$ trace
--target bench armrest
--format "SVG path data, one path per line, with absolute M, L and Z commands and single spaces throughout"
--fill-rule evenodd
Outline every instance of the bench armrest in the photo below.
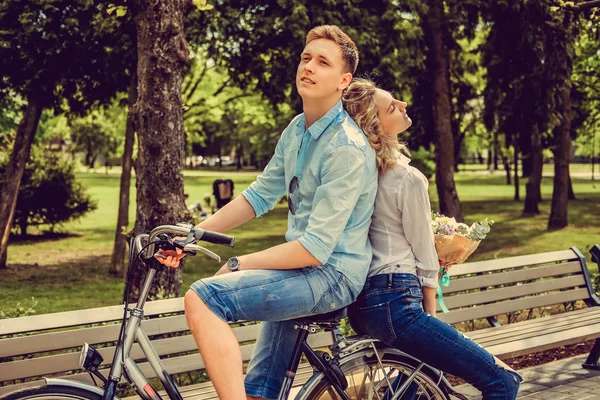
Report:
M 598 266 L 600 272 L 600 244 L 596 244 L 590 249 L 590 253 L 592 256 L 592 261 L 596 263 Z

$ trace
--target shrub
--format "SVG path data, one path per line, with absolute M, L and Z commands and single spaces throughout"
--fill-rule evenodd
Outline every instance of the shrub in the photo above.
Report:
M 62 157 L 58 154 L 34 148 L 23 175 L 16 206 L 14 221 L 14 226 L 21 235 L 26 235 L 28 226 L 48 225 L 52 232 L 57 225 L 79 218 L 88 212 L 97 209 L 97 204 L 88 195 L 81 184 L 76 182 L 73 164 Z M 5 177 L 6 162 L 0 164 L 0 191 Z

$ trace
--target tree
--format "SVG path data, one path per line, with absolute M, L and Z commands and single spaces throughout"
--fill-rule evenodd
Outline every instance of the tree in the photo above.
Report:
M 182 82 L 189 51 L 185 37 L 184 18 L 191 9 L 191 3 L 185 0 L 152 1 L 136 2 L 133 9 L 137 33 L 138 59 L 138 96 L 134 109 L 139 146 L 139 153 L 134 166 L 136 173 L 137 201 L 135 233 L 147 232 L 159 225 L 175 223 L 188 220 L 189 216 L 185 204 L 183 181 L 181 170 L 185 155 L 185 140 L 183 120 L 182 93 Z M 167 296 L 179 295 L 182 282 L 183 265 L 176 269 L 163 269 L 158 271 L 152 293 L 156 293 L 161 287 Z M 136 265 L 133 271 L 132 282 L 133 286 L 132 297 L 137 299 L 146 271 L 140 265 Z M 156 29 L 157 25 L 165 29 Z
M 131 172 L 133 164 L 133 154 L 135 138 L 135 115 L 133 111 L 137 97 L 137 75 L 134 71 L 131 76 L 128 90 L 127 103 L 128 108 L 126 122 L 125 137 L 122 157 L 121 162 L 122 170 L 120 180 L 119 202 L 114 244 L 111 259 L 111 265 L 108 272 L 113 275 L 119 276 L 123 274 L 127 247 L 127 236 L 126 231 L 129 224 L 129 206 L 130 198 Z
M 13 148 L 7 168 L 4 189 L 0 195 L 0 268 L 6 268 L 6 252 L 21 179 L 43 108 L 52 108 L 61 112 L 63 104 L 68 104 L 69 111 L 76 114 L 96 105 L 106 102 L 118 91 L 125 87 L 127 70 L 122 68 L 127 48 L 121 40 L 128 33 L 121 31 L 115 36 L 119 22 L 107 20 L 92 0 L 76 0 L 66 6 L 60 0 L 14 0 L 0 3 L 0 69 L 2 76 L 0 83 L 0 99 L 16 94 L 24 99 L 23 117 L 17 128 Z
M 589 10 L 593 7 L 600 7 L 600 2 L 583 2 L 577 5 L 568 6 L 555 12 L 551 25 L 553 44 L 549 57 L 558 88 L 557 98 L 558 110 L 561 120 L 559 126 L 555 131 L 555 163 L 554 182 L 551 211 L 548 223 L 548 229 L 559 229 L 568 225 L 568 206 L 569 194 L 572 190 L 569 173 L 569 163 L 571 155 L 571 143 L 573 114 L 572 107 L 572 76 L 575 39 L 579 29 L 578 23 L 579 13 Z
M 462 210 L 454 182 L 454 142 L 452 134 L 451 99 L 449 90 L 450 86 L 448 50 L 444 38 L 445 17 L 444 10 L 444 3 L 440 0 L 430 0 L 427 4 L 429 9 L 427 14 L 423 18 L 423 28 L 425 35 L 429 40 L 429 46 L 428 61 L 431 66 L 432 82 L 434 96 L 433 105 L 433 110 L 434 129 L 436 141 L 436 184 L 438 192 L 441 213 L 454 217 L 459 221 L 463 220 Z
M 554 107 L 552 77 L 545 61 L 548 44 L 547 27 L 544 22 L 550 15 L 550 9 L 544 1 L 535 1 L 515 1 L 486 3 L 487 7 L 483 9 L 483 18 L 491 23 L 488 39 L 482 47 L 484 65 L 487 69 L 487 84 L 484 92 L 486 113 L 485 119 L 488 128 L 504 134 L 514 148 L 515 184 L 515 200 L 519 200 L 517 174 L 516 176 L 518 155 L 523 154 L 523 171 L 529 169 L 528 178 L 524 208 L 524 214 L 539 214 L 538 204 L 541 200 L 541 184 L 543 161 L 543 134 L 551 127 L 551 114 Z

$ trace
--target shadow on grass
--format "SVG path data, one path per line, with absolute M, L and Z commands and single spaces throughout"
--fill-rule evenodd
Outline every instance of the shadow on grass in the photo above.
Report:
M 80 233 L 60 232 L 45 232 L 38 234 L 29 234 L 24 236 L 20 235 L 11 235 L 9 244 L 18 244 L 23 245 L 39 243 L 51 241 L 56 241 L 64 239 L 84 236 Z
M 40 265 L 37 263 L 27 263 L 27 258 L 23 258 L 20 263 L 9 263 L 6 269 L 0 270 L 0 286 L 4 286 L 4 284 L 12 284 L 17 285 L 21 283 L 29 285 L 57 285 L 73 283 L 83 284 L 92 283 L 108 280 L 112 280 L 115 278 L 109 275 L 108 270 L 110 262 L 110 256 L 98 255 L 91 255 L 83 257 L 65 257 L 64 259 L 50 260 L 46 265 Z

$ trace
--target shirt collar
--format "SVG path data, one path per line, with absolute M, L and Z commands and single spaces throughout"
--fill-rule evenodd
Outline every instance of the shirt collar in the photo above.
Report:
M 393 153 L 397 159 L 397 163 L 401 165 L 408 166 L 411 161 L 411 159 L 403 154 L 399 151 L 396 148 L 395 150 L 394 148 Z
M 327 113 L 313 124 L 308 130 L 311 135 L 315 140 L 319 138 L 323 132 L 327 129 L 336 118 L 343 110 L 342 100 L 340 99 Z M 297 126 L 303 130 L 306 125 L 306 118 L 304 114 L 302 114 Z

